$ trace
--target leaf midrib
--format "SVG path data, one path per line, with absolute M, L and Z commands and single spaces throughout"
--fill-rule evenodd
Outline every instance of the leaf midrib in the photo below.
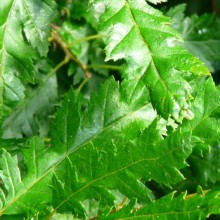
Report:
M 162 158 L 167 156 L 168 154 L 172 153 L 177 150 L 178 150 L 180 146 L 178 146 L 174 148 L 167 153 L 162 155 L 158 157 L 150 158 L 144 158 L 136 161 L 132 161 L 132 163 L 128 164 L 127 165 L 122 167 L 107 174 L 98 178 L 94 179 L 88 183 L 87 184 L 71 194 L 64 200 L 55 208 L 54 209 L 51 213 L 48 219 L 52 219 L 50 218 L 56 213 L 56 209 L 57 210 L 64 204 L 74 196 L 83 190 L 90 186 L 94 183 L 100 180 L 104 179 L 117 173 L 137 164 L 141 163 L 145 161 L 153 161 L 158 160 Z M 158 143 L 159 144 L 161 141 L 158 142 Z M 150 144 L 149 145 L 150 147 Z
M 85 142 L 81 144 L 77 147 L 73 148 L 66 152 L 66 154 L 59 159 L 58 160 L 55 164 L 50 167 L 45 173 L 34 181 L 34 182 L 24 189 L 10 202 L 0 211 L 0 216 L 2 216 L 7 209 L 21 197 L 31 189 L 31 188 L 45 177 L 55 170 L 57 166 L 61 163 L 67 158 L 67 160 L 69 160 L 68 157 L 73 153 L 74 153 L 89 143 L 94 139 L 100 135 L 105 131 L 113 126 L 121 120 L 123 120 L 127 117 L 129 117 L 133 114 L 134 114 L 138 111 L 145 108 L 146 106 L 150 105 L 150 103 L 146 103 L 148 104 L 145 104 L 139 108 L 121 117 L 114 121 L 105 128 L 98 132 L 88 139 L 84 141 Z
M 134 26 L 135 26 L 138 31 L 141 38 L 150 55 L 151 58 L 151 62 L 154 68 L 155 72 L 165 88 L 168 93 L 175 99 L 176 103 L 178 103 L 178 102 L 175 95 L 173 94 L 167 86 L 164 80 L 161 76 L 157 68 L 152 55 L 153 54 L 152 52 L 148 46 L 148 45 L 144 37 L 141 32 L 133 14 L 129 4 L 127 1 L 128 0 L 125 0 L 125 5 L 128 9 L 128 10 L 130 13 L 130 15 L 133 21 Z M 143 77 L 143 73 L 142 76 L 140 77 Z

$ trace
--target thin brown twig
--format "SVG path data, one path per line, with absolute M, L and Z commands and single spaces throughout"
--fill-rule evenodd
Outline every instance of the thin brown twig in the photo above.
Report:
M 89 72 L 86 65 L 82 63 L 73 55 L 69 49 L 69 47 L 61 38 L 57 32 L 59 29 L 60 28 L 53 24 L 51 24 L 52 30 L 51 36 L 52 36 L 53 41 L 57 43 L 61 48 L 64 52 L 66 56 L 66 59 L 71 60 L 77 64 L 83 71 L 84 72 L 86 77 L 89 78 L 91 77 L 91 72 Z

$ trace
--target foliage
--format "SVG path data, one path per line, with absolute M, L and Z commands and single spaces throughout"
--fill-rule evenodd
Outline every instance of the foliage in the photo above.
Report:
M 0 151 L 0 215 L 2 219 L 185 219 L 205 219 L 212 215 L 217 218 L 220 213 L 220 159 L 220 87 L 214 82 L 210 71 L 216 75 L 220 65 L 219 50 L 219 19 L 212 14 L 184 16 L 185 5 L 179 5 L 168 10 L 159 10 L 155 7 L 166 0 L 93 0 L 87 1 L 12 0 L 1 3 L 0 34 L 0 124 L 1 128 Z

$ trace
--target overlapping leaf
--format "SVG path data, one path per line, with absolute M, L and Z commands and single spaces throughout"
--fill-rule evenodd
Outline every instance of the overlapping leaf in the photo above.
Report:
M 54 113 L 55 108 L 55 104 L 57 101 L 57 87 L 56 76 L 54 75 L 53 77 L 47 78 L 48 76 L 45 77 L 44 82 L 41 82 L 37 87 L 32 90 L 29 90 L 29 93 L 25 99 L 24 103 L 14 112 L 7 118 L 2 127 L 3 132 L 2 137 L 6 138 L 10 138 L 17 137 L 15 138 L 30 137 L 36 135 L 43 137 L 47 136 L 49 132 L 50 123 L 51 119 L 50 120 L 49 116 Z
M 7 1 L 2 1 L 0 8 L 1 12 L 0 21 L 0 122 L 9 115 L 12 107 L 13 107 L 24 98 L 24 87 L 22 83 L 30 82 L 34 82 L 34 68 L 33 61 L 37 56 L 37 51 L 42 56 L 46 56 L 48 49 L 48 39 L 50 31 L 49 24 L 55 15 L 55 5 L 53 1 L 45 0 L 41 1 L 41 0 L 11 0 Z
M 186 198 L 183 194 L 174 199 L 172 194 L 152 202 L 155 198 L 150 189 L 143 184 L 142 177 L 146 183 L 152 179 L 159 184 L 170 186 L 184 179 L 180 169 L 187 165 L 185 161 L 194 149 L 200 151 L 219 144 L 219 116 L 220 94 L 210 78 L 202 80 L 192 94 L 196 100 L 190 101 L 195 117 L 190 123 L 185 119 L 181 125 L 177 126 L 171 118 L 161 121 L 153 108 L 152 104 L 163 117 L 168 118 L 171 114 L 179 123 L 184 118 L 192 118 L 190 114 L 189 103 L 191 89 L 189 83 L 195 82 L 194 78 L 209 74 L 199 61 L 179 46 L 179 36 L 168 25 L 169 20 L 142 0 L 99 1 L 93 0 L 94 8 L 100 16 L 100 28 L 106 36 L 107 48 L 107 59 L 125 59 L 126 63 L 123 75 L 125 80 L 120 84 L 111 79 L 102 85 L 97 95 L 92 95 L 89 101 L 84 100 L 79 94 L 71 90 L 65 97 L 62 107 L 58 112 L 51 131 L 52 144 L 47 149 L 40 138 L 31 138 L 28 144 L 22 147 L 22 153 L 16 154 L 16 150 L 12 148 L 10 153 L 1 147 L 0 166 L 0 217 L 12 217 L 32 219 L 45 217 L 49 219 L 96 217 L 102 215 L 106 218 L 134 218 L 151 219 L 157 216 L 162 219 L 169 218 L 185 219 L 189 216 L 193 219 L 204 218 L 212 213 L 219 213 L 219 190 Z M 7 19 L 3 15 L 0 36 L 4 33 L 12 39 L 11 35 L 7 31 L 4 21 L 12 28 L 17 25 L 15 31 L 18 36 L 18 42 L 27 50 L 36 54 L 44 55 L 46 46 L 43 42 L 37 30 L 33 26 L 31 17 L 36 17 L 36 11 L 49 9 L 46 20 L 36 19 L 40 28 L 44 28 L 43 23 L 49 22 L 49 12 L 53 7 L 51 1 L 28 1 L 22 0 L 2 4 L 9 15 Z M 116 213 L 108 215 L 114 207 L 122 201 L 115 201 L 127 196 L 130 201 L 136 198 L 138 207 L 127 207 Z M 33 69 L 33 57 L 25 58 L 21 56 L 19 63 L 29 62 L 29 68 Z M 0 70 L 13 67 L 16 55 L 12 57 Z M 9 56 L 8 52 L 11 47 L 8 42 L 1 55 Z M 14 13 L 21 15 L 18 20 L 12 19 Z M 148 0 L 152 3 L 160 3 L 160 0 Z M 35 113 L 30 105 L 30 114 Z M 2 141 L 5 148 L 8 142 Z M 23 13 L 24 5 L 28 10 Z M 27 71 L 24 65 L 21 69 Z M 24 75 L 22 79 L 28 80 Z M 33 40 L 38 35 L 39 39 Z
M 220 96 L 219 89 L 215 87 L 215 85 L 210 77 L 204 84 L 199 86 L 195 95 L 195 99 L 192 105 L 192 110 L 196 112 L 195 118 L 190 121 L 186 121 L 181 125 L 181 129 L 188 131 L 192 131 L 192 135 L 196 138 L 196 145 L 198 149 L 202 149 L 207 150 L 209 146 L 216 147 L 220 142 L 220 131 L 219 127 L 220 121 L 219 114 L 220 116 Z
M 189 83 L 186 81 L 187 77 L 192 78 L 199 75 L 209 75 L 208 71 L 199 60 L 195 58 L 179 45 L 181 38 L 174 30 L 169 27 L 170 20 L 161 13 L 150 6 L 143 0 L 134 1 L 132 0 L 108 1 L 92 0 L 91 2 L 96 10 L 100 12 L 100 30 L 106 37 L 106 45 L 107 60 L 111 59 L 115 60 L 122 59 L 126 60 L 126 66 L 123 74 L 124 78 L 136 81 L 137 85 L 140 81 L 144 81 L 150 91 L 152 102 L 154 106 L 161 115 L 166 118 L 170 115 L 174 117 L 176 121 L 180 121 L 184 118 L 192 118 L 193 116 L 189 109 L 189 101 L 191 97 L 190 93 L 191 91 Z
M 211 148 L 210 152 L 206 153 L 203 154 L 203 156 L 195 155 L 194 154 L 190 156 L 189 161 L 191 168 L 194 172 L 194 176 L 197 180 L 199 184 L 207 187 L 211 187 L 220 183 L 220 145 L 216 146 L 211 147 Z
M 50 200 L 49 181 L 53 175 L 47 175 L 44 179 L 41 178 L 46 172 L 49 165 L 52 161 L 52 158 L 44 158 L 45 146 L 39 138 L 34 138 L 29 142 L 28 150 L 24 150 L 24 154 L 25 164 L 27 167 L 27 171 L 24 178 L 22 178 L 23 174 L 19 167 L 17 155 L 12 156 L 4 150 L 1 156 L 0 165 L 1 170 L 0 177 L 4 184 L 4 187 L 0 189 L 0 217 L 4 214 L 10 215 L 17 214 L 29 213 L 35 215 L 38 209 L 42 214 L 49 211 L 46 205 Z M 34 188 L 31 187 L 34 183 Z
M 139 202 L 149 202 L 153 197 L 150 191 L 139 181 L 136 180 L 144 176 L 147 180 L 153 179 L 156 181 L 167 185 L 175 183 L 184 179 L 178 169 L 187 165 L 183 162 L 191 152 L 192 148 L 190 141 L 185 139 L 188 134 L 176 134 L 169 137 L 166 141 L 156 139 L 159 137 L 158 132 L 150 127 L 143 134 L 139 139 L 131 143 L 127 143 L 126 146 L 114 145 L 108 141 L 101 140 L 102 145 L 95 139 L 91 144 L 77 153 L 69 156 L 71 161 L 76 161 L 80 157 L 80 165 L 75 165 L 67 161 L 66 169 L 69 176 L 64 180 L 55 179 L 54 196 L 54 202 L 56 208 L 54 212 L 64 212 L 70 210 L 80 215 L 85 209 L 84 204 L 80 202 L 89 198 L 99 201 L 99 214 L 107 212 L 109 208 L 113 206 L 114 196 L 110 190 L 118 190 L 129 198 L 137 198 Z M 75 178 L 72 177 L 73 169 L 75 172 Z M 105 134 L 105 139 L 109 136 Z
M 207 193 L 194 195 L 188 197 L 185 193 L 178 195 L 180 196 L 174 197 L 174 193 L 173 193 L 155 201 L 155 202 L 139 209 L 132 207 L 132 204 L 113 214 L 108 215 L 107 219 L 141 219 L 145 220 L 152 219 L 175 219 L 179 220 L 190 219 L 205 219 L 211 215 L 209 214 L 218 214 L 220 207 L 220 194 L 218 190 L 213 190 Z M 104 218 L 99 219 L 106 219 L 106 217 L 102 217 Z
M 220 113 L 220 97 L 219 88 L 216 88 L 211 78 L 204 83 L 204 84 L 199 86 L 195 95 L 195 99 L 192 104 L 192 110 L 196 112 L 194 119 L 190 121 L 184 121 L 182 125 L 179 128 L 185 131 L 192 131 L 192 137 L 195 146 L 193 155 L 189 159 L 190 168 L 194 174 L 193 176 L 196 177 L 197 183 L 207 187 L 207 186 L 211 186 L 219 183 L 219 174 L 220 170 L 219 157 L 220 131 L 219 127 L 220 121 L 219 117 Z M 187 179 L 191 179 L 190 175 Z
M 34 198 L 38 195 L 38 191 L 44 189 L 41 193 L 49 193 L 44 203 L 48 202 L 52 203 L 54 209 L 51 213 L 51 217 L 56 212 L 64 212 L 69 210 L 77 214 L 81 217 L 85 215 L 85 210 L 83 202 L 89 199 L 98 201 L 100 211 L 109 210 L 114 204 L 114 192 L 111 190 L 118 190 L 124 195 L 137 198 L 139 202 L 146 202 L 152 200 L 153 196 L 148 188 L 144 186 L 139 179 L 144 176 L 147 179 L 152 179 L 163 184 L 169 185 L 184 179 L 178 169 L 185 166 L 185 160 L 191 152 L 192 148 L 190 144 L 190 134 L 179 131 L 170 136 L 164 140 L 156 128 L 158 122 L 151 123 L 155 120 L 156 114 L 148 100 L 146 88 L 142 87 L 136 87 L 132 93 L 126 93 L 125 89 L 129 85 L 125 85 L 119 90 L 118 84 L 112 80 L 108 80 L 102 87 L 99 92 L 99 96 L 92 96 L 87 110 L 80 110 L 85 108 L 83 102 L 77 101 L 77 97 L 70 91 L 63 104 L 58 114 L 52 130 L 52 145 L 47 152 L 38 146 L 32 147 L 24 156 L 29 170 L 23 181 L 18 173 L 19 181 L 13 184 L 9 181 L 5 183 L 6 191 L 14 188 L 12 196 L 4 198 L 4 192 L 1 214 L 10 214 L 39 211 L 43 215 L 45 211 L 42 207 L 38 207 L 39 200 Z M 3 170 L 2 179 L 6 178 L 13 179 L 11 172 L 5 173 L 6 167 L 10 167 L 9 161 L 4 161 L 2 167 Z M 49 202 L 51 194 L 48 185 L 52 186 L 53 194 L 53 200 Z M 10 157 L 9 153 L 4 153 L 2 158 Z M 143 129 L 146 129 L 141 136 L 137 138 Z M 53 182 L 51 182 L 51 175 L 54 175 Z M 14 170 L 17 164 L 12 164 Z M 26 211 L 22 209 L 25 203 Z
M 167 12 L 167 15 L 173 18 L 172 27 L 180 33 L 184 40 L 184 47 L 190 51 L 193 54 L 201 59 L 206 65 L 210 70 L 212 72 L 218 71 L 220 68 L 220 40 L 219 42 L 220 34 L 220 20 L 216 15 L 212 14 L 205 14 L 201 16 L 196 15 L 196 14 L 186 18 L 184 12 L 187 5 L 183 4 L 175 7 L 171 9 Z
M 79 161 L 81 157 L 87 156 L 88 162 L 90 158 L 87 152 L 88 148 L 92 147 L 95 140 L 98 142 L 97 150 L 101 146 L 104 148 L 106 144 L 100 140 L 105 140 L 109 146 L 114 146 L 114 142 L 121 142 L 122 147 L 126 141 L 128 137 L 132 139 L 143 129 L 153 121 L 156 115 L 148 101 L 145 89 L 140 88 L 133 92 L 133 98 L 124 100 L 127 94 L 124 94 L 124 98 L 120 95 L 118 85 L 112 81 L 105 84 L 100 92 L 100 96 L 94 96 L 92 103 L 90 105 L 88 113 L 82 115 L 81 108 L 77 99 L 71 91 L 65 101 L 62 108 L 59 113 L 52 133 L 53 145 L 49 152 L 45 152 L 38 144 L 30 148 L 34 150 L 27 151 L 25 155 L 25 162 L 28 162 L 28 172 L 23 181 L 18 173 L 17 175 L 18 181 L 12 184 L 10 179 L 16 177 L 12 174 L 14 169 L 19 170 L 16 165 L 16 161 L 10 165 L 10 161 L 14 161 L 8 153 L 3 154 L 1 159 L 2 163 L 1 168 L 3 170 L 1 177 L 3 180 L 8 179 L 5 183 L 5 189 L 12 192 L 12 196 L 5 195 L 2 190 L 1 197 L 2 203 L 1 214 L 12 214 L 33 211 L 34 209 L 43 211 L 37 206 L 43 203 L 38 200 L 33 198 L 39 196 L 37 192 L 34 196 L 33 192 L 44 189 L 46 193 L 50 192 L 48 180 L 55 171 L 59 174 L 59 170 L 66 170 L 66 164 L 70 162 L 74 164 L 78 164 L 83 168 L 79 163 L 74 160 L 77 156 Z M 101 153 L 94 149 L 94 154 L 97 154 L 96 161 L 101 157 Z M 117 139 L 107 137 L 107 132 L 109 137 L 114 133 Z M 104 158 L 105 152 L 104 152 L 102 163 L 105 162 Z M 11 172 L 7 171 L 7 167 L 10 167 Z M 129 128 L 131 125 L 133 128 L 131 132 Z M 103 175 L 106 170 L 102 170 Z M 75 151 L 79 151 L 78 155 Z M 10 158 L 6 160 L 2 158 Z M 115 109 L 121 109 L 118 111 Z

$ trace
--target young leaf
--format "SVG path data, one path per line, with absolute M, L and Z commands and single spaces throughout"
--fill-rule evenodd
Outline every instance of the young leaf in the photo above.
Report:
M 7 117 L 14 106 L 24 98 L 24 87 L 21 83 L 34 82 L 34 69 L 33 60 L 35 60 L 37 56 L 36 49 L 41 56 L 46 56 L 48 49 L 48 39 L 50 32 L 49 23 L 53 18 L 55 7 L 54 1 L 44 0 L 23 0 L 21 1 L 9 0 L 7 1 L 2 1 L 1 4 L 0 33 L 0 124 Z
M 88 60 L 88 50 L 89 44 L 85 39 L 85 38 L 91 31 L 88 25 L 81 25 L 73 24 L 69 22 L 64 22 L 66 23 L 63 23 L 62 27 L 58 32 L 62 39 L 70 49 L 73 55 L 74 54 L 82 63 L 87 64 Z
M 115 60 L 124 59 L 126 62 L 126 66 L 123 71 L 124 78 L 138 82 L 142 81 L 146 84 L 150 92 L 152 103 L 157 110 L 163 117 L 168 118 L 171 114 L 177 121 L 181 122 L 183 118 L 192 118 L 193 114 L 189 114 L 189 104 L 191 89 L 186 76 L 196 77 L 199 75 L 209 75 L 208 71 L 199 60 L 188 53 L 183 47 L 179 45 L 182 40 L 178 33 L 169 27 L 170 19 L 162 15 L 162 13 L 148 5 L 144 0 L 135 1 L 127 0 L 108 1 L 92 0 L 93 7 L 97 10 L 101 11 L 99 30 L 106 36 L 106 51 L 107 55 L 106 60 L 112 59 Z
M 139 208 L 135 209 L 132 204 L 115 213 L 108 215 L 107 219 L 122 219 L 120 220 L 129 219 L 141 219 L 145 220 L 158 219 L 176 219 L 180 220 L 189 219 L 206 219 L 211 214 L 218 214 L 219 212 L 220 204 L 219 189 L 213 190 L 204 194 L 199 194 L 190 196 L 185 193 L 181 194 L 174 198 L 174 193 L 168 195 L 144 207 Z M 106 219 L 106 217 L 102 217 L 104 218 L 99 219 Z

